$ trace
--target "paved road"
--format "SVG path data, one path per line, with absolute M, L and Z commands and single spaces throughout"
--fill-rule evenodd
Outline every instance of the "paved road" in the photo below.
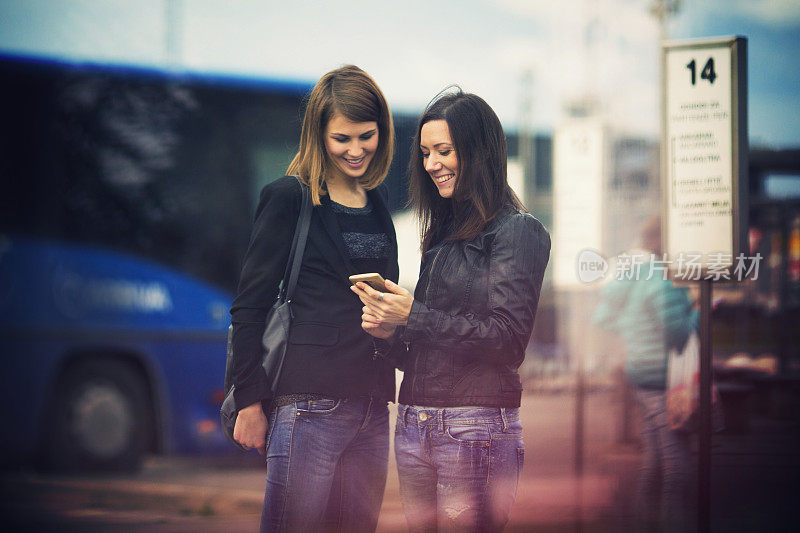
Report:
M 253 452 L 248 456 L 211 460 L 203 458 L 161 457 L 148 458 L 142 471 L 134 475 L 66 477 L 43 476 L 24 471 L 3 474 L 0 489 L 0 517 L 16 531 L 159 532 L 236 532 L 257 530 L 264 487 L 264 467 Z M 584 474 L 578 478 L 574 473 L 574 395 L 568 393 L 530 394 L 523 399 L 522 413 L 526 446 L 525 466 L 508 531 L 567 532 L 626 531 L 631 505 L 638 453 L 635 447 L 616 444 L 618 403 L 615 394 L 595 391 L 586 397 Z M 797 432 L 787 432 L 784 427 L 771 423 L 750 434 L 715 437 L 714 503 L 715 531 L 799 530 L 797 498 L 800 469 Z M 378 529 L 382 532 L 406 531 L 393 458 Z
M 54 477 L 22 472 L 3 476 L 2 507 L 4 518 L 23 530 L 60 531 L 226 531 L 256 531 L 263 496 L 264 470 L 257 457 L 252 455 L 232 460 L 216 460 L 176 457 L 156 457 L 148 459 L 139 474 L 102 477 Z M 518 492 L 518 500 L 512 512 L 512 530 L 537 524 L 572 529 L 578 516 L 590 523 L 607 524 L 618 515 L 619 475 L 608 470 L 605 457 L 613 446 L 615 402 L 611 393 L 592 394 L 587 403 L 587 472 L 579 485 L 573 473 L 573 396 L 565 394 L 530 395 L 524 399 L 523 419 L 526 445 L 525 467 Z M 393 457 L 378 530 L 387 532 L 405 530 Z

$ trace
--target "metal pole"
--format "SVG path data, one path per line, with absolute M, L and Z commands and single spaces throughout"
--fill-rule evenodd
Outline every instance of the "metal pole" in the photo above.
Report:
M 701 280 L 700 285 L 700 320 L 699 324 L 700 352 L 699 412 L 698 443 L 698 533 L 710 533 L 711 463 L 711 440 L 712 436 L 711 417 L 712 357 L 711 312 L 712 280 Z
M 181 43 L 182 39 L 182 0 L 166 0 L 165 7 L 165 44 L 166 60 L 168 68 L 175 70 L 180 68 L 182 59 Z
M 578 372 L 576 388 L 575 438 L 575 533 L 583 533 L 584 529 L 583 524 L 583 490 L 584 468 L 584 412 L 585 398 L 584 389 L 583 370 L 582 365 Z
M 570 315 L 572 332 L 571 339 L 571 355 L 576 358 L 576 381 L 574 425 L 574 463 L 575 485 L 575 533 L 583 533 L 583 520 L 582 516 L 583 496 L 584 450 L 585 401 L 584 362 L 585 346 L 580 341 L 579 322 L 580 318 L 578 310 L 584 309 L 584 303 L 585 295 L 573 293 L 571 299 Z
M 574 467 L 575 473 L 578 478 L 582 478 L 584 467 L 584 429 L 585 395 L 584 372 L 584 366 L 582 354 L 578 354 L 578 363 L 576 371 L 576 386 L 575 409 L 575 446 Z

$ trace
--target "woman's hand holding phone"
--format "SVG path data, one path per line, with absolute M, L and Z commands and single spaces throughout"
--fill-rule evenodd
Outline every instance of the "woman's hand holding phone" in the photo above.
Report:
M 363 282 L 358 282 L 350 288 L 357 294 L 364 305 L 362 320 L 362 327 L 369 333 L 377 332 L 381 335 L 386 334 L 391 326 L 393 331 L 393 327 L 406 324 L 413 304 L 413 295 L 405 289 L 386 279 L 385 284 L 386 292 L 380 292 Z

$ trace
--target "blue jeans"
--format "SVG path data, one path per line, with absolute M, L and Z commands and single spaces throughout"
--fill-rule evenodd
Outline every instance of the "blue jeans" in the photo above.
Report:
M 330 399 L 302 401 L 276 408 L 271 414 L 267 448 L 267 484 L 261 522 L 261 532 L 284 531 L 320 531 L 373 532 L 376 527 L 386 482 L 389 444 L 388 413 L 386 402 L 367 398 L 354 398 L 339 400 Z
M 515 499 L 517 486 L 524 460 L 524 447 L 518 409 L 477 407 L 430 408 L 402 405 L 398 407 L 395 446 L 402 501 L 410 531 L 500 531 L 506 525 L 510 509 Z
M 687 528 L 688 491 L 691 472 L 689 435 L 669 430 L 666 408 L 666 396 L 664 391 L 637 387 L 634 392 L 641 409 L 641 431 L 642 459 L 637 486 L 637 499 L 636 506 L 640 529 L 659 528 L 667 532 L 685 532 Z

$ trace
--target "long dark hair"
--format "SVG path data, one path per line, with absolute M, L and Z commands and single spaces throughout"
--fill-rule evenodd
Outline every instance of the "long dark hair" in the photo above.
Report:
M 507 183 L 507 143 L 500 121 L 489 105 L 481 98 L 455 87 L 446 89 L 431 101 L 419 120 L 412 147 L 408 172 L 410 203 L 414 206 L 420 221 L 420 231 L 423 253 L 440 240 L 468 240 L 473 238 L 503 209 L 509 207 L 521 211 L 525 208 Z M 458 170 L 452 198 L 442 198 L 424 166 L 420 146 L 422 125 L 433 120 L 446 120 L 458 160 Z

